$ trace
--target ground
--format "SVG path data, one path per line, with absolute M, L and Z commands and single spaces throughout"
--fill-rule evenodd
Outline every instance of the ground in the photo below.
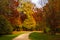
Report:
M 32 32 L 27 32 L 14 38 L 12 39 L 15 40 L 60 40 L 60 35 L 52 35 L 43 33 L 40 31 L 30 31 Z
M 29 32 L 25 31 L 27 32 L 23 34 L 18 36 L 19 37 L 17 37 L 12 40 L 31 40 L 29 38 L 29 34 L 33 33 L 34 32 L 43 32 L 41 31 L 31 31 Z
M 29 32 L 24 34 L 17 36 L 19 37 L 17 37 L 12 40 L 31 40 L 29 38 L 29 34 L 32 32 Z

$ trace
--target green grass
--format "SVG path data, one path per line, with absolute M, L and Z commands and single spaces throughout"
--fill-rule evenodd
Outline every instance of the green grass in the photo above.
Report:
M 35 32 L 34 32 L 30 34 L 29 37 L 31 40 L 60 40 L 60 35 L 52 35 L 46 34 Z
M 18 35 L 3 35 L 5 36 L 1 36 L 0 39 L 1 40 L 11 40 Z
M 13 34 L 12 35 L 8 35 L 0 36 L 0 40 L 11 40 L 19 35 L 25 33 L 23 32 L 13 32 Z

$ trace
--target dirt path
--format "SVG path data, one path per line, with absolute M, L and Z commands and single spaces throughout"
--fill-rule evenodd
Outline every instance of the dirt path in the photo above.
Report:
M 21 35 L 20 35 L 13 39 L 14 40 L 31 40 L 29 38 L 29 34 L 33 32 L 38 32 L 42 33 L 44 31 L 33 31 L 31 32 L 25 33 Z
M 31 33 L 33 32 L 29 32 L 24 34 L 17 36 L 19 37 L 14 38 L 13 40 L 30 40 L 28 37 L 30 33 Z

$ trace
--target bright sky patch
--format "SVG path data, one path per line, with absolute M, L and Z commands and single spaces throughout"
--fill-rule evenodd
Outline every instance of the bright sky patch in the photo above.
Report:
M 35 4 L 37 8 L 41 8 L 45 5 L 46 5 L 47 2 L 48 4 L 48 0 L 31 0 L 31 2 Z

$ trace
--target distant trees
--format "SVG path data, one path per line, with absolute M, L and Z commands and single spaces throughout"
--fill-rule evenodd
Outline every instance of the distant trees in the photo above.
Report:
M 7 20 L 11 22 L 10 23 L 14 26 L 13 27 L 16 25 L 20 25 L 21 24 L 20 15 L 16 8 L 17 8 L 18 4 L 19 5 L 18 1 L 12 0 L 1 0 L 0 3 L 0 15 L 4 15 L 4 18 L 5 16 Z
M 26 19 L 23 24 L 23 26 L 27 28 L 28 29 L 35 28 L 36 27 L 36 23 L 34 19 L 33 18 L 29 19 L 31 18 L 27 19 Z
M 33 15 L 32 13 L 32 15 L 36 22 L 36 28 L 35 29 L 39 31 L 39 30 L 43 30 L 41 29 L 45 26 L 43 26 L 44 22 L 42 21 L 43 17 L 43 13 L 42 15 L 43 11 L 41 9 L 37 8 L 36 9 L 36 13 L 35 11 Z
M 46 32 L 49 28 L 52 34 L 53 33 L 54 34 L 57 31 L 58 28 L 60 28 L 60 0 L 48 0 L 48 3 L 46 4 L 46 6 L 43 7 L 43 10 L 42 9 L 39 9 L 37 7 L 36 12 L 34 11 L 35 10 L 34 8 L 36 6 L 30 2 L 29 1 L 19 0 L 19 1 L 17 0 L 16 2 L 15 0 L 2 0 L 0 1 L 0 15 L 4 15 L 3 19 L 5 20 L 4 17 L 6 17 L 6 19 L 8 19 L 8 21 L 10 21 L 10 22 L 13 26 L 15 28 L 14 30 L 16 29 L 16 30 L 19 30 L 20 27 L 21 27 L 21 29 L 25 30 L 25 29 L 30 30 L 31 29 L 31 30 L 40 30 L 41 29 L 45 30 L 45 27 L 47 29 Z M 5 23 L 4 20 L 3 23 Z M 1 19 L 1 18 L 0 18 Z M 1 24 L 2 25 L 2 24 Z M 5 24 L 6 25 L 6 24 Z M 6 27 L 7 27 L 7 26 Z
M 51 33 L 54 34 L 56 33 L 56 29 L 59 28 L 60 28 L 60 20 L 59 22 L 60 18 L 59 19 L 60 15 L 60 5 L 59 7 L 60 3 L 59 2 L 60 0 L 47 0 L 49 1 L 47 5 L 44 7 L 44 11 L 46 14 L 46 21 L 49 25 L 50 27 L 49 28 L 51 29 Z
M 21 14 L 21 16 L 23 20 L 22 19 L 23 23 L 22 24 L 23 28 L 26 27 L 24 28 L 31 29 L 33 27 L 34 28 L 36 24 L 36 23 L 32 15 L 34 13 L 33 10 L 34 4 L 32 4 L 32 3 L 28 1 L 20 0 L 19 2 L 20 4 L 17 8 L 17 9 Z M 22 12 L 24 13 L 21 13 Z
M 13 30 L 13 28 L 9 21 L 2 15 L 0 15 L 0 35 L 11 34 Z
M 9 1 L 7 0 L 0 0 L 0 14 L 7 15 L 11 13 L 11 10 L 9 8 Z
M 20 16 L 22 24 L 25 20 L 26 19 L 28 18 L 26 14 L 25 15 L 24 11 L 20 11 Z

